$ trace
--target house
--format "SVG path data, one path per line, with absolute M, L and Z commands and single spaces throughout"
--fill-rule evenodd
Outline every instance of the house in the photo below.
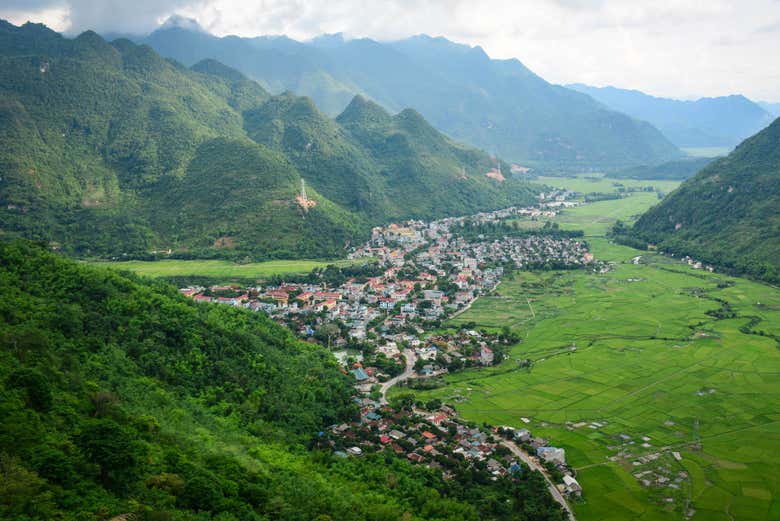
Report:
M 513 436 L 515 440 L 517 440 L 521 442 L 525 442 L 529 441 L 531 436 L 529 431 L 526 429 L 520 429 L 515 431 Z
M 391 430 L 388 434 L 392 439 L 397 440 L 405 438 L 406 436 L 403 432 L 393 429 L 395 430 Z
M 565 487 L 565 491 L 570 494 L 581 495 L 582 489 L 580 485 L 575 478 L 569 475 L 563 475 L 563 482 Z
M 366 373 L 364 369 L 359 367 L 351 371 L 351 372 L 355 377 L 358 382 L 362 382 L 368 379 L 369 377 L 367 373 Z
M 488 346 L 483 345 L 480 350 L 480 355 L 479 360 L 482 365 L 492 365 L 494 360 L 494 354 L 492 350 Z
M 408 455 L 407 453 L 407 458 L 411 461 L 418 463 L 424 461 L 424 457 L 422 455 L 415 453 L 409 453 Z
M 430 441 L 434 440 L 438 437 L 436 435 L 428 431 L 423 431 L 421 434 L 423 437 Z
M 565 464 L 565 450 L 561 448 L 543 446 L 538 448 L 537 449 L 537 456 L 544 460 L 546 462 L 551 462 L 557 464 Z
M 346 451 L 349 455 L 357 456 L 361 456 L 362 454 L 362 449 L 356 446 L 352 446 L 354 447 L 347 448 Z
M 412 314 L 416 313 L 416 305 L 412 303 L 406 303 L 401 306 L 401 312 L 407 314 Z

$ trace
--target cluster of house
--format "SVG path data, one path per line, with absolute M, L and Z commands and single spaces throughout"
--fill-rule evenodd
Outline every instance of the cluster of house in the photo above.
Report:
M 425 341 L 412 345 L 417 360 L 425 362 L 418 371 L 419 376 L 432 376 L 439 372 L 445 372 L 449 369 L 457 367 L 489 366 L 501 361 L 501 355 L 497 353 L 506 341 L 493 334 L 464 329 L 453 333 L 448 333 L 428 336 Z
M 492 290 L 499 282 L 507 265 L 522 268 L 530 264 L 554 263 L 582 267 L 594 261 L 582 243 L 573 240 L 536 236 L 490 241 L 467 241 L 453 229 L 465 222 L 488 223 L 539 210 L 540 205 L 528 208 L 510 208 L 463 217 L 452 217 L 429 222 L 415 221 L 374 228 L 370 240 L 350 253 L 350 257 L 379 263 L 383 270 L 380 275 L 361 280 L 351 279 L 336 287 L 328 287 L 322 284 L 294 283 L 248 288 L 218 287 L 205 288 L 197 287 L 184 288 L 180 291 L 198 301 L 216 302 L 266 312 L 273 318 L 290 325 L 304 337 L 310 337 L 324 324 L 336 322 L 343 325 L 337 334 L 327 340 L 330 347 L 342 347 L 354 342 L 381 341 L 377 347 L 389 357 L 398 359 L 401 355 L 400 343 L 413 345 L 424 359 L 434 359 L 439 353 L 439 347 L 421 340 L 427 324 L 438 321 L 469 306 L 477 297 Z M 474 356 L 485 366 L 494 362 L 491 345 L 483 341 L 478 354 L 470 350 L 465 358 L 456 346 L 450 345 L 443 354 L 474 360 Z
M 689 265 L 695 269 L 704 269 L 710 272 L 714 272 L 715 269 L 714 266 L 704 264 L 700 261 L 694 259 L 689 256 L 684 256 L 681 260 Z
M 508 427 L 499 427 L 484 429 L 467 424 L 458 419 L 455 411 L 446 405 L 432 411 L 418 410 L 397 410 L 366 398 L 358 399 L 361 410 L 360 421 L 330 426 L 328 433 L 320 434 L 339 457 L 359 457 L 367 453 L 385 451 L 415 463 L 440 471 L 444 479 L 450 479 L 457 473 L 468 469 L 473 472 L 482 473 L 486 479 L 496 480 L 503 476 L 510 476 L 529 471 L 518 454 L 510 449 L 507 441 L 529 445 L 536 447 L 536 456 L 524 455 L 538 468 L 537 462 L 550 462 L 566 470 L 559 487 L 562 492 L 579 496 L 582 490 L 570 470 L 566 467 L 563 449 L 546 446 L 547 441 L 532 437 L 527 429 L 515 429 Z

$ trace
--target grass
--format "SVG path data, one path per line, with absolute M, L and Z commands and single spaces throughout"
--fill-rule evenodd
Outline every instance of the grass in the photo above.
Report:
M 166 277 L 199 276 L 218 279 L 222 278 L 260 279 L 270 277 L 274 275 L 306 273 L 315 268 L 324 267 L 330 264 L 347 265 L 353 262 L 344 260 L 332 261 L 308 260 L 278 260 L 254 263 L 240 264 L 222 260 L 168 260 L 154 261 L 94 262 L 89 263 L 96 266 L 106 266 L 114 269 L 131 271 L 148 277 Z
M 566 224 L 589 224 L 587 238 L 597 258 L 616 262 L 613 272 L 602 274 L 579 272 L 523 272 L 503 281 L 494 295 L 481 298 L 451 325 L 472 321 L 489 330 L 507 324 L 524 339 L 512 349 L 510 359 L 495 368 L 465 371 L 448 376 L 446 387 L 419 393 L 422 399 L 437 397 L 454 404 L 465 419 L 521 427 L 520 417 L 531 417 L 530 430 L 564 449 L 584 488 L 584 501 L 574 505 L 578 520 L 683 520 L 688 509 L 696 510 L 692 520 L 753 520 L 780 519 L 780 384 L 780 344 L 768 335 L 780 335 L 780 290 L 746 280 L 695 270 L 671 259 L 610 243 L 600 236 L 607 221 L 636 212 L 624 202 L 649 203 L 633 197 L 584 206 L 560 216 Z M 668 473 L 679 488 L 643 486 L 634 474 L 645 471 Z M 722 307 L 717 299 L 730 303 L 735 315 L 721 320 L 707 313 Z M 659 453 L 657 461 L 636 465 L 638 456 Z M 532 369 L 519 369 L 516 359 L 534 359 Z M 630 263 L 635 255 L 643 255 L 643 264 Z M 683 460 L 675 461 L 670 452 L 679 451 Z M 642 437 L 648 437 L 649 447 L 642 447 Z M 620 439 L 621 433 L 631 437 L 630 442 Z M 601 422 L 601 427 L 591 428 L 591 422 Z

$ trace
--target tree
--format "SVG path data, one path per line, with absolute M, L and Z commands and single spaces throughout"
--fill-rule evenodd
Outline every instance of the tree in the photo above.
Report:
M 6 386 L 12 389 L 19 389 L 23 391 L 25 396 L 25 400 L 28 406 L 40 412 L 48 411 L 51 407 L 52 403 L 52 393 L 48 381 L 38 370 L 29 368 L 22 368 L 11 373 L 7 379 Z
M 134 432 L 110 419 L 97 419 L 88 421 L 83 425 L 81 433 L 76 437 L 76 441 L 88 459 L 99 466 L 100 481 L 107 487 L 116 490 L 123 490 L 127 484 L 137 476 L 139 465 L 147 453 L 145 445 L 138 440 Z

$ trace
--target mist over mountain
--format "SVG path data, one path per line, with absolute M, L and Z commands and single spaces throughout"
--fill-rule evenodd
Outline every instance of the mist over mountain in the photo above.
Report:
M 612 87 L 595 87 L 579 84 L 573 84 L 568 87 L 589 95 L 606 106 L 651 123 L 676 145 L 680 147 L 732 147 L 761 130 L 772 122 L 773 117 L 765 108 L 741 95 L 735 95 L 712 98 L 702 98 L 695 101 L 687 101 L 651 96 L 636 90 L 629 90 Z
M 286 90 L 311 97 L 319 108 L 333 117 L 345 108 L 355 94 L 360 94 L 394 113 L 410 106 L 418 111 L 437 128 L 452 137 L 489 151 L 514 162 L 571 169 L 608 168 L 663 162 L 680 156 L 679 150 L 651 125 L 605 107 L 588 96 L 549 83 L 535 74 L 517 60 L 493 60 L 482 49 L 422 35 L 393 42 L 379 42 L 369 39 L 348 40 L 341 35 L 325 35 L 306 42 L 299 42 L 283 36 L 246 38 L 231 36 L 221 38 L 175 23 L 136 40 L 151 46 L 161 54 L 189 65 L 206 58 L 216 59 L 241 71 L 275 94 Z

